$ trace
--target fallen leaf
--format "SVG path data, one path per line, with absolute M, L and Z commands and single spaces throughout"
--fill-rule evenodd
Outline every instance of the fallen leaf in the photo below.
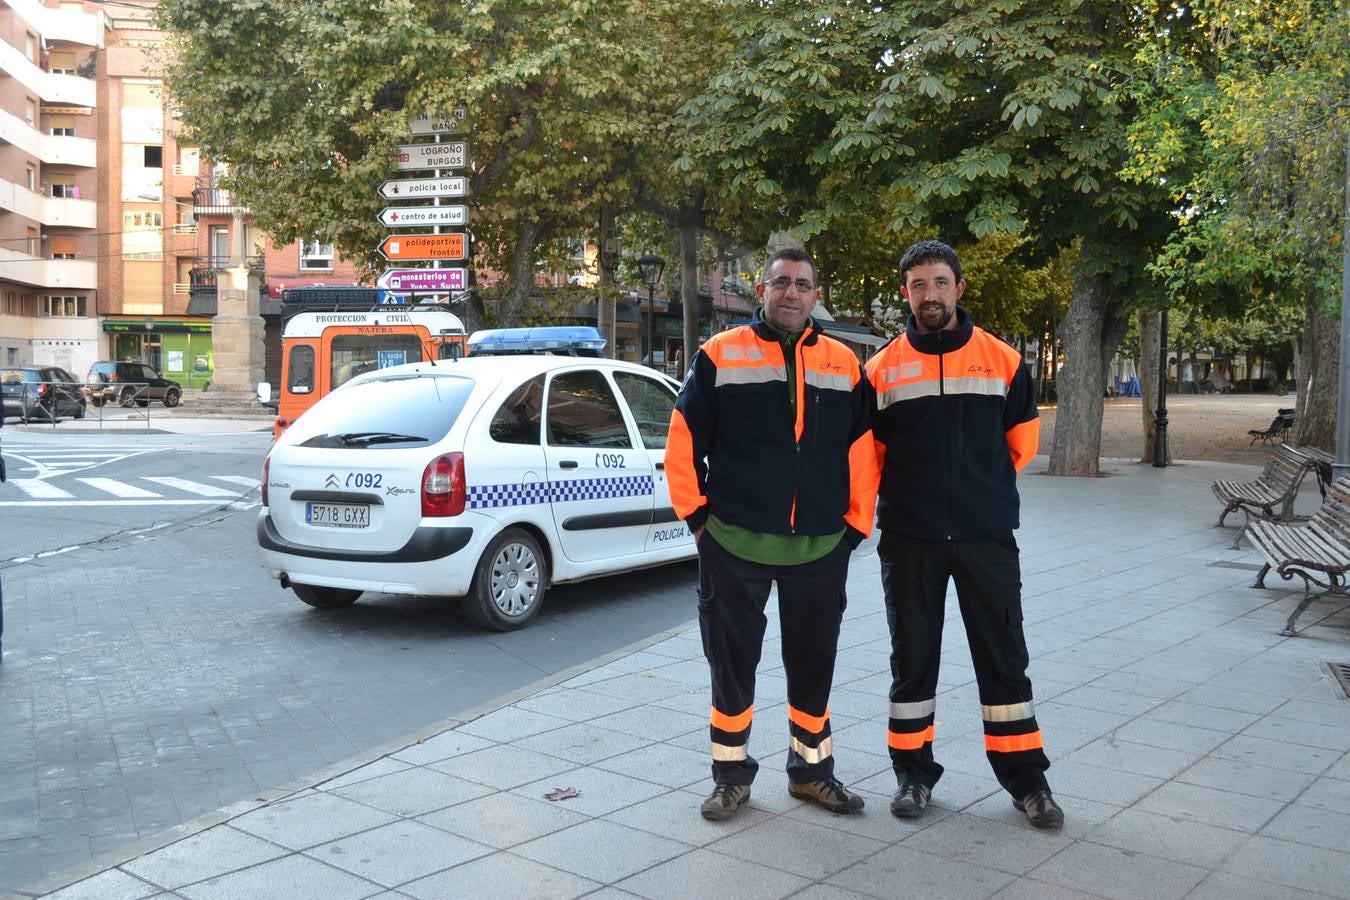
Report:
M 574 788 L 569 787 L 565 788 L 555 788 L 544 795 L 545 799 L 552 801 L 557 801 L 572 798 L 579 797 L 581 792 Z

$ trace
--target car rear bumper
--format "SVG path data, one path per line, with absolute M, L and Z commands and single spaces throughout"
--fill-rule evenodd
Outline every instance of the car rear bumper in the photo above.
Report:
M 473 528 L 467 527 L 433 528 L 419 526 L 404 546 L 392 551 L 370 551 L 338 550 L 308 546 L 289 541 L 280 535 L 269 515 L 261 515 L 258 520 L 256 528 L 259 545 L 263 550 L 318 560 L 360 562 L 397 563 L 419 563 L 442 559 L 458 552 L 468 545 L 473 536 Z

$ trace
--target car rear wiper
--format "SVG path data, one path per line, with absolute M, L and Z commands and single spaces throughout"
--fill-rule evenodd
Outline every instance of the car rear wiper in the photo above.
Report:
M 335 435 L 334 439 L 343 446 L 368 446 L 373 444 L 427 441 L 427 437 L 389 432 L 361 432 Z

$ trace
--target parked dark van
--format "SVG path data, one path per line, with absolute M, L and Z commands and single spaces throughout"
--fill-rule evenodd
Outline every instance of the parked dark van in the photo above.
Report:
M 180 383 L 165 378 L 153 368 L 140 362 L 129 362 L 100 361 L 92 365 L 87 376 L 89 400 L 96 407 L 101 406 L 106 402 L 116 402 L 125 407 L 134 405 L 147 406 L 152 399 L 160 401 L 167 407 L 176 407 L 182 398 L 182 389 Z

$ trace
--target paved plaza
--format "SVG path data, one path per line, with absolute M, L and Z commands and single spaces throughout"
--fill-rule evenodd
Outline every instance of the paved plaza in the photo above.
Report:
M 1208 487 L 1216 477 L 1254 477 L 1252 466 L 1190 462 L 1160 470 L 1126 461 L 1105 461 L 1103 479 L 1049 478 L 1043 456 L 1022 477 L 1024 606 L 1038 716 L 1053 764 L 1047 776 L 1068 817 L 1062 832 L 1035 831 L 999 789 L 985 761 L 978 695 L 953 595 L 950 599 L 937 713 L 936 756 L 947 767 L 925 818 L 899 821 L 887 809 L 895 783 L 886 754 L 888 641 L 873 540 L 854 556 L 831 709 L 838 774 L 868 800 L 862 815 L 835 816 L 787 796 L 785 689 L 774 617 L 759 676 L 752 751 L 763 765 L 747 809 L 725 824 L 703 821 L 697 807 L 709 788 L 707 673 L 689 594 L 690 623 L 260 797 L 253 797 L 78 870 L 56 874 L 19 895 L 62 898 L 251 898 L 638 897 L 835 898 L 917 896 L 932 898 L 1305 898 L 1350 896 L 1350 707 L 1325 665 L 1350 662 L 1350 608 L 1343 599 L 1318 600 L 1303 616 L 1299 638 L 1278 635 L 1302 588 L 1272 577 L 1270 590 L 1250 589 L 1259 559 L 1249 547 L 1230 551 L 1234 529 L 1213 527 L 1219 508 Z M 1299 506 L 1310 510 L 1320 498 L 1310 479 Z M 550 802 L 545 795 L 568 787 L 577 795 Z

